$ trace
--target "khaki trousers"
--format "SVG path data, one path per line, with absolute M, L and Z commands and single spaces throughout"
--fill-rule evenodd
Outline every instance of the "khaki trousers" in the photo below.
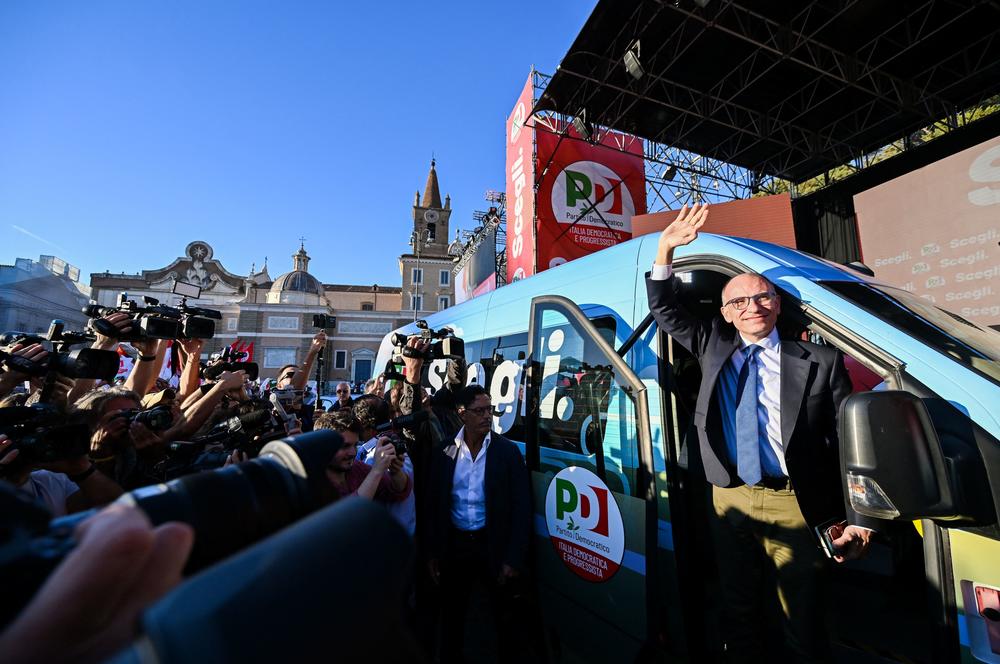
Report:
M 795 662 L 826 662 L 830 654 L 824 621 L 826 603 L 824 595 L 826 560 L 814 540 L 802 515 L 790 484 L 783 489 L 743 486 L 731 488 L 713 487 L 714 520 L 713 531 L 724 600 L 722 634 L 726 641 L 727 660 L 731 662 L 769 662 L 777 660 L 766 655 L 764 639 L 768 606 L 772 607 L 775 590 L 781 609 L 781 621 L 787 655 Z

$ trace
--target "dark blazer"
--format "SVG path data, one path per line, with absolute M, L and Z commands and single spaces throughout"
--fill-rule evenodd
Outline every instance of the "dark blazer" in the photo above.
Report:
M 522 573 L 526 568 L 532 513 L 528 475 L 522 455 L 515 444 L 503 436 L 493 432 L 487 452 L 485 475 L 486 519 L 487 540 L 491 566 L 497 574 L 504 562 Z M 453 438 L 442 448 L 435 451 L 431 463 L 430 531 L 429 557 L 443 559 L 449 554 L 451 523 L 451 497 L 458 447 Z
M 843 519 L 846 513 L 840 471 L 836 417 L 841 404 L 851 391 L 851 384 L 839 350 L 806 342 L 782 339 L 780 347 L 781 359 L 780 401 L 782 441 L 787 470 L 801 510 L 808 524 L 813 527 L 831 519 Z M 677 302 L 678 279 L 674 276 L 664 281 L 647 279 L 647 292 L 650 309 L 659 327 L 694 354 L 701 366 L 702 378 L 694 414 L 706 480 L 719 487 L 731 487 L 743 484 L 729 459 L 723 432 L 721 415 L 715 391 L 721 370 L 740 345 L 740 337 L 734 327 L 718 315 L 709 321 L 695 319 Z

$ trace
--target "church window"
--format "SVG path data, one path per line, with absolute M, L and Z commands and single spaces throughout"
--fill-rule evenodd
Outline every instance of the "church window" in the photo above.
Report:
M 296 349 L 293 347 L 268 347 L 264 349 L 264 368 L 279 368 L 287 364 L 296 364 Z
M 370 302 L 364 302 L 362 303 L 361 304 L 361 310 L 364 311 L 374 311 L 374 303 Z
M 336 350 L 334 358 L 334 369 L 346 369 L 347 354 L 345 350 Z
M 299 318 L 296 316 L 268 316 L 268 329 L 275 330 L 299 330 Z

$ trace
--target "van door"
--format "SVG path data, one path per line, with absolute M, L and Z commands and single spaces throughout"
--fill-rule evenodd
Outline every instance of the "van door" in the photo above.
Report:
M 538 595 L 554 660 L 635 661 L 649 641 L 651 571 L 646 565 L 656 541 L 656 519 L 646 387 L 613 349 L 614 331 L 602 333 L 571 300 L 558 296 L 542 296 L 532 299 L 528 354 L 530 364 L 527 385 L 526 456 L 533 487 L 536 538 L 533 552 Z

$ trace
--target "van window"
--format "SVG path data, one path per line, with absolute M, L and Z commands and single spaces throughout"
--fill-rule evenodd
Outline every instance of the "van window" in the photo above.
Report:
M 824 286 L 836 292 L 863 309 L 916 338 L 939 351 L 987 376 L 996 382 L 1000 382 L 1000 333 L 986 329 L 933 305 L 929 301 L 903 290 L 887 286 L 853 282 L 821 282 Z

